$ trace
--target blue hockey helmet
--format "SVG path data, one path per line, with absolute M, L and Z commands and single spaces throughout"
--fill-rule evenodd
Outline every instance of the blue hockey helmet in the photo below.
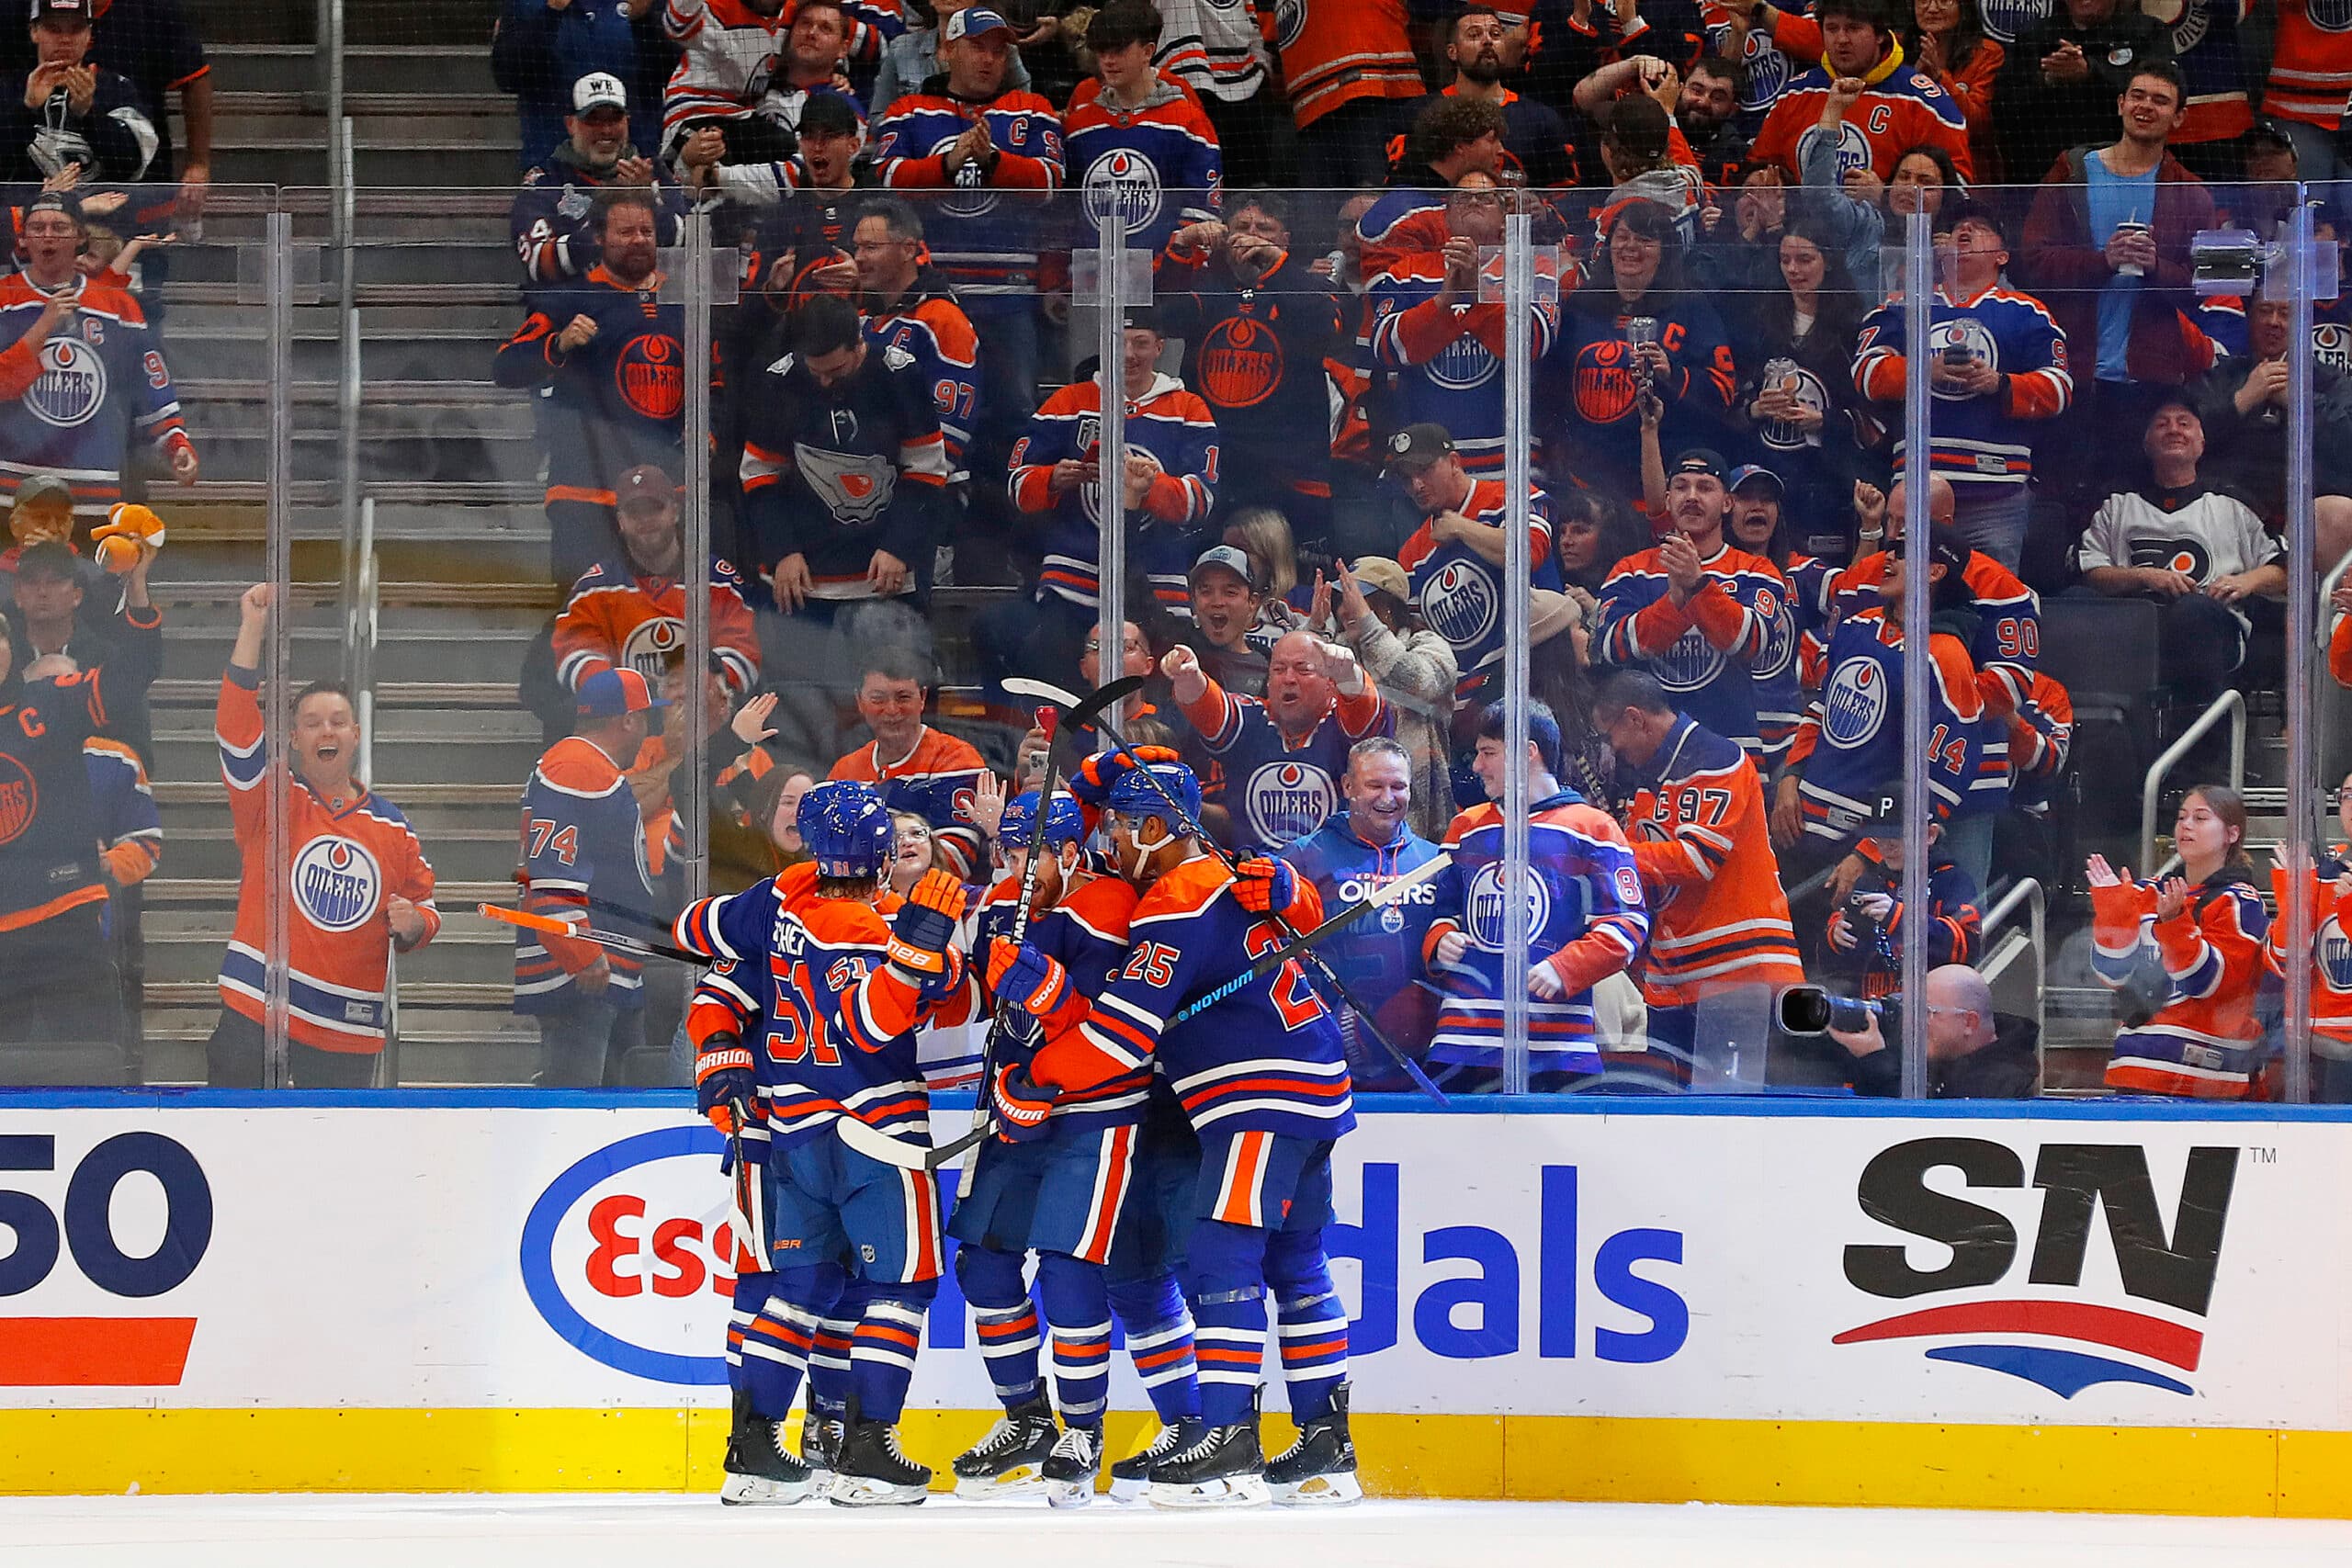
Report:
M 890 815 L 877 792 L 867 784 L 849 779 L 819 783 L 805 791 L 794 823 L 822 876 L 878 878 L 892 861 L 895 837 Z
M 1082 810 L 1074 797 L 1057 793 L 1047 806 L 1044 841 L 1050 850 L 1082 842 L 1087 835 Z M 998 831 L 999 842 L 1007 848 L 1026 848 L 1035 830 L 1038 792 L 1031 790 L 1018 795 L 1005 805 Z
M 1131 768 L 1121 773 L 1106 791 L 1105 809 L 1138 819 L 1157 816 L 1177 834 L 1193 832 L 1199 820 L 1202 796 L 1199 784 L 1193 771 L 1182 762 L 1167 761 L 1153 763 L 1148 770 L 1166 793 L 1140 775 L 1147 770 Z M 1176 821 L 1167 796 L 1172 796 L 1182 807 L 1184 821 Z

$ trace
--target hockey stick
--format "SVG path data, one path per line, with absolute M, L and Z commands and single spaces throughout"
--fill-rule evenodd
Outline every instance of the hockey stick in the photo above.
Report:
M 1310 931 L 1264 955 L 1246 970 L 1185 1005 L 1167 1021 L 1170 1028 L 1203 1011 L 1336 935 L 1374 910 L 1395 903 L 1410 888 L 1436 875 L 1453 863 L 1452 852 L 1441 852 L 1438 855 L 1381 886 L 1375 893 L 1331 916 Z
M 485 903 L 478 905 L 478 912 L 488 919 L 531 931 L 592 942 L 610 950 L 641 958 L 658 957 L 706 967 L 712 959 L 664 943 L 630 937 L 590 926 L 577 925 L 534 912 Z
M 981 1141 L 994 1129 L 989 1101 L 996 1043 L 1003 1028 L 1001 1018 L 987 1038 L 980 1067 L 977 1126 L 958 1138 L 944 1145 L 917 1145 L 890 1136 L 847 1114 L 836 1118 L 836 1131 L 845 1145 L 881 1163 L 910 1170 L 933 1170 Z M 1024 934 L 1030 904 L 1034 895 L 1046 820 L 1057 776 L 1060 735 L 1072 728 L 1091 728 L 1101 713 L 1140 690 L 1145 683 L 1142 676 L 1131 676 L 1111 682 L 1085 697 L 1056 690 L 1061 716 L 1057 731 L 1049 742 L 1046 775 L 1042 780 L 1014 930 L 1016 942 Z
M 1355 1011 L 1363 1027 L 1422 1093 L 1442 1107 L 1451 1102 L 1419 1066 L 1377 1027 L 1370 1010 L 1364 1007 L 1320 954 L 1309 947 L 1300 953 L 1347 1006 Z M 1199 824 L 1152 770 L 1136 756 L 1132 747 L 1106 722 L 1094 726 L 1160 796 L 1172 813 L 1171 819 L 1238 880 L 1238 864 Z M 1009 679 L 1005 683 L 1007 692 L 1057 702 L 1065 694 L 1043 682 Z M 1295 939 L 1301 935 L 1283 915 L 1269 915 L 1276 927 Z
M 740 1099 L 729 1101 L 733 1112 L 735 1130 L 726 1135 L 730 1168 L 730 1222 L 743 1247 L 763 1269 L 768 1263 L 763 1236 L 764 1195 L 758 1178 L 752 1173 L 744 1154 L 742 1129 L 749 1120 L 749 1110 Z

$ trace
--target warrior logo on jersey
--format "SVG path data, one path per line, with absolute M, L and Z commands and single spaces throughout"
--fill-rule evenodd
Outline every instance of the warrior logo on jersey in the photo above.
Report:
M 1873 660 L 1859 658 L 1847 660 L 1833 672 L 1823 692 L 1824 728 L 1830 739 L 1841 748 L 1855 748 L 1866 743 L 1877 733 L 1888 711 L 1890 695 L 1883 668 Z
M 1936 321 L 1929 328 L 1930 353 L 1939 359 L 1955 345 L 1965 350 L 1972 361 L 1999 370 L 1998 343 L 1984 323 L 1972 316 Z M 1962 400 L 1974 398 L 1977 394 L 1939 384 L 1932 386 L 1932 396 L 1948 400 Z
M 1279 847 L 1315 831 L 1334 810 L 1337 792 L 1329 776 L 1317 769 L 1287 761 L 1264 764 L 1252 773 L 1244 788 L 1245 810 L 1259 839 Z
M 2321 364 L 2340 372 L 2352 372 L 2352 328 L 2338 322 L 2324 322 L 2314 325 L 2312 334 L 2312 343 L 2314 358 Z
M 675 342 L 663 334 L 644 333 L 628 342 L 616 357 L 615 373 L 616 388 L 627 407 L 648 420 L 665 421 L 678 418 L 684 407 L 684 373 L 682 356 Z
M 674 617 L 657 616 L 639 623 L 629 634 L 621 649 L 621 662 L 643 674 L 657 689 L 670 662 L 681 654 L 685 641 L 684 623 Z
M 1982 28 L 1987 36 L 2005 45 L 2011 43 L 2051 14 L 2053 0 L 1981 0 L 1980 17 Z
M 2182 536 L 2168 538 L 2139 539 L 2131 544 L 2131 554 L 2133 566 L 2182 573 L 2199 584 L 2205 581 L 2211 564 L 2211 558 L 2204 545 L 2194 537 Z
M 1837 132 L 1837 166 L 1840 177 L 1854 171 L 1871 168 L 1872 163 L 1871 151 L 1867 139 L 1860 128 L 1849 120 L 1841 122 Z M 1824 133 L 1818 126 L 1803 132 L 1798 141 L 1798 161 L 1801 166 Z
M 1471 885 L 1465 903 L 1465 931 L 1472 943 L 1483 951 L 1499 952 L 1503 949 L 1506 909 L 1503 890 L 1504 863 L 1498 860 L 1482 868 Z M 1550 892 L 1544 880 L 1531 871 L 1527 880 L 1528 932 L 1532 936 L 1544 931 L 1550 916 Z
M 296 854 L 291 874 L 292 890 L 298 906 L 312 923 L 329 931 L 349 931 L 363 924 L 375 914 L 383 880 L 378 863 L 362 844 L 338 836 L 327 835 L 311 840 Z
M 39 794 L 37 783 L 28 769 L 15 757 L 0 752 L 0 846 L 12 842 L 28 828 L 38 812 Z
M 1695 625 L 1686 629 L 1656 662 L 1656 675 L 1661 685 L 1670 691 L 1688 692 L 1703 687 L 1714 679 L 1724 668 L 1724 655 Z
M 1207 400 L 1222 410 L 1251 407 L 1268 398 L 1283 379 L 1284 360 L 1279 336 L 1268 326 L 1243 315 L 1224 320 L 1210 329 L 1200 353 L 1197 372 L 1200 390 Z
M 1576 413 L 1587 423 L 1599 425 L 1617 423 L 1633 413 L 1640 391 L 1631 345 L 1617 338 L 1590 343 L 1577 352 L 1571 381 L 1571 396 Z
M 99 412 L 107 397 L 108 378 L 103 360 L 93 349 L 68 337 L 55 336 L 44 343 L 40 355 L 40 370 L 31 388 L 23 394 L 22 402 L 41 422 L 62 428 L 72 428 L 86 423 Z
M 1423 586 L 1419 597 L 1421 612 L 1430 626 L 1455 648 L 1469 647 L 1485 637 L 1494 626 L 1499 607 L 1498 593 L 1489 579 L 1468 563 L 1457 560 L 1445 566 Z
M 1296 44 L 1303 34 L 1307 18 L 1308 0 L 1278 0 L 1276 10 L 1276 43 L 1278 49 L 1288 51 Z
M 1087 213 L 1094 224 L 1115 212 L 1121 215 L 1130 236 L 1147 228 L 1159 217 L 1164 199 L 1158 169 L 1148 159 L 1129 149 L 1119 148 L 1099 156 L 1083 175 L 1083 190 Z

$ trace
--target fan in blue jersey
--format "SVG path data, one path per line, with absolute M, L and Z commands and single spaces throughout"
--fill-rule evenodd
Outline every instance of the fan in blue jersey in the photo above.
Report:
M 1148 1066 L 1057 1100 L 1041 1122 L 1007 1120 L 974 1155 L 975 1171 L 951 1218 L 957 1282 L 973 1306 L 984 1359 L 1006 1415 L 982 1440 L 955 1461 L 958 1495 L 1003 1497 L 1044 1492 L 1057 1506 L 1090 1501 L 1101 1466 L 1113 1313 L 1124 1325 L 1137 1369 L 1166 1427 L 1199 1427 L 1191 1320 L 1165 1267 L 1138 1279 L 1119 1278 L 1120 1235 L 1145 1215 L 1155 1145 L 1163 1161 L 1171 1139 L 1156 1127 Z M 1135 890 L 1124 881 L 1082 871 L 1086 820 L 1076 800 L 1058 795 L 1049 803 L 1027 943 L 1062 964 L 1082 994 L 1100 994 L 1125 965 Z M 1009 939 L 1021 895 L 1038 797 L 1031 791 L 1006 806 L 998 838 L 1007 853 L 1003 877 L 980 912 L 980 929 L 1000 980 L 1019 950 Z M 1008 1006 L 995 1060 L 1010 1104 L 1033 1101 L 1026 1066 L 1040 1041 L 1035 1018 Z M 1053 1348 L 1054 1383 L 1064 1427 L 1057 1431 L 1039 1372 L 1039 1314 L 1023 1271 L 1029 1253 L 1037 1255 L 1036 1289 Z
M 810 896 L 790 898 L 783 878 L 770 878 L 740 894 L 690 904 L 673 927 L 677 945 L 708 958 L 765 964 L 766 1055 L 778 1073 L 765 1098 L 770 1141 L 764 1193 L 771 1219 L 770 1266 L 792 1348 L 804 1356 L 823 1317 L 854 1318 L 853 1381 L 831 1496 L 845 1506 L 921 1503 L 932 1473 L 901 1452 L 896 1436 L 926 1311 L 943 1267 L 942 1218 L 936 1179 L 856 1153 L 834 1134 L 834 1122 L 852 1116 L 884 1135 L 926 1142 L 930 1102 L 916 1055 L 916 1030 L 966 1021 L 977 999 L 954 938 L 966 891 L 950 873 L 928 873 L 901 905 L 885 887 L 894 841 L 888 811 L 868 784 L 831 780 L 806 792 L 796 821 L 819 878 Z M 774 1479 L 788 1489 L 811 1485 L 803 1461 L 786 1455 L 770 1429 Z M 788 1360 L 776 1395 L 788 1403 L 803 1366 Z
M 1352 745 L 1340 788 L 1347 806 L 1316 830 L 1283 848 L 1280 854 L 1315 886 L 1327 910 L 1334 913 L 1363 901 L 1442 852 L 1439 846 L 1411 830 L 1413 762 L 1410 753 L 1395 739 L 1377 735 Z M 1320 950 L 1335 973 L 1372 1010 L 1379 1032 L 1409 1054 L 1425 1048 L 1435 1027 L 1435 992 L 1425 984 L 1419 954 L 1429 925 L 1436 915 L 1435 888 L 1427 882 L 1328 940 Z M 1340 1021 L 1354 1086 L 1360 1090 L 1406 1090 L 1414 1087 L 1365 1036 L 1357 1013 L 1327 992 L 1324 998 Z
M 1152 63 L 1161 28 L 1160 13 L 1147 0 L 1112 0 L 1094 14 L 1085 34 L 1099 75 L 1074 89 L 1063 115 L 1065 151 L 1072 188 L 1080 194 L 1080 244 L 1091 244 L 1099 221 L 1115 213 L 1123 220 L 1126 243 L 1159 253 L 1181 225 L 1214 218 L 1221 195 L 1222 162 L 1216 133 L 1195 93 Z
M 1057 1096 L 1081 1094 L 1157 1064 L 1201 1139 L 1202 1155 L 1182 1277 L 1197 1333 L 1204 1435 L 1150 1468 L 1150 1497 L 1173 1507 L 1264 1501 L 1270 1487 L 1303 1501 L 1357 1495 L 1343 1381 L 1347 1327 L 1330 1280 L 1322 1228 L 1330 1222 L 1330 1156 L 1334 1141 L 1355 1123 L 1339 1030 L 1295 962 L 1286 963 L 1185 1021 L 1170 1022 L 1187 1001 L 1225 983 L 1321 912 L 1315 890 L 1282 862 L 1246 862 L 1238 876 L 1197 838 L 1198 784 L 1182 764 L 1152 762 L 1148 775 L 1124 761 L 1093 759 L 1073 784 L 1082 795 L 1099 790 L 1117 874 L 1143 892 L 1130 919 L 1128 960 L 1099 997 L 1085 998 L 1065 967 L 1030 943 L 996 964 L 1000 991 L 1043 1023 L 1046 1041 L 1023 1077 L 999 1085 L 1000 1111 L 1012 1124 L 1045 1114 Z M 1261 1455 L 1256 1411 L 1271 1290 L 1282 1321 L 1284 1367 L 1300 1445 L 1269 1463 Z
M 1529 703 L 1526 772 L 1529 818 L 1528 947 L 1517 953 L 1506 949 L 1502 800 L 1511 759 L 1504 743 L 1504 706 L 1491 704 L 1480 719 L 1474 766 L 1489 801 L 1459 815 L 1446 837 L 1454 863 L 1435 878 L 1435 914 L 1424 939 L 1423 957 L 1445 996 L 1429 1060 L 1453 1069 L 1445 1082 L 1470 1090 L 1499 1087 L 1505 1046 L 1503 986 L 1523 987 L 1528 998 L 1529 1082 L 1538 1089 L 1563 1089 L 1602 1070 L 1590 989 L 1597 981 L 1627 969 L 1647 938 L 1649 920 L 1634 857 L 1614 818 L 1558 782 L 1562 746 L 1558 722 L 1545 703 Z
M 600 238 L 592 220 L 598 191 L 623 186 L 656 187 L 662 203 L 659 211 L 659 243 L 677 244 L 684 213 L 683 193 L 631 144 L 626 87 L 616 76 L 602 71 L 582 76 L 571 87 L 572 111 L 562 119 L 567 136 L 546 159 L 528 170 L 510 209 L 510 233 L 528 285 L 563 284 L 584 276 L 601 258 Z
M 1668 473 L 1667 507 L 1673 530 L 1654 548 L 1628 557 L 1611 571 L 1601 591 L 1596 660 L 1652 673 L 1692 722 L 1741 746 L 1763 771 L 1775 765 L 1779 755 L 1763 743 L 1762 716 L 1794 709 L 1796 635 L 1786 581 L 1770 560 L 1731 546 L 1724 536 L 1732 507 L 1722 457 L 1712 451 L 1695 447 L 1678 456 Z

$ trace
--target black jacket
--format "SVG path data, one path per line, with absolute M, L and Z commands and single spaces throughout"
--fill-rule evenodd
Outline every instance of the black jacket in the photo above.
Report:
M 2037 1053 L 2038 1027 L 2031 1020 L 2009 1014 L 1997 1014 L 1996 1038 L 1981 1049 L 1951 1061 L 1929 1064 L 1929 1099 L 2024 1100 L 2036 1096 L 2041 1068 Z M 1901 1093 L 1901 1052 L 1897 1041 L 1900 1017 L 1892 1009 L 1881 1024 L 1889 1040 L 1888 1048 L 1853 1061 L 1849 1079 L 1857 1096 L 1896 1099 Z
M 2136 68 L 2153 60 L 2171 61 L 2174 53 L 2170 31 L 2135 7 L 2119 10 L 2106 21 L 2086 29 L 2074 25 L 2062 0 L 2048 17 L 2009 47 L 1995 86 L 1995 131 L 2007 179 L 2018 186 L 2040 181 L 2064 150 L 2087 143 L 2105 144 L 2114 141 L 2120 127 L 2116 104 Z M 2069 39 L 2078 44 L 2091 71 L 2081 82 L 2044 82 L 2041 60 Z
M 37 184 L 72 164 L 83 167 L 83 184 L 139 181 L 149 173 L 162 141 L 130 80 L 100 67 L 96 73 L 94 95 L 88 111 L 75 114 L 63 89 L 53 91 L 41 109 L 34 110 L 24 104 L 30 73 L 19 72 L 0 82 L 0 182 Z

